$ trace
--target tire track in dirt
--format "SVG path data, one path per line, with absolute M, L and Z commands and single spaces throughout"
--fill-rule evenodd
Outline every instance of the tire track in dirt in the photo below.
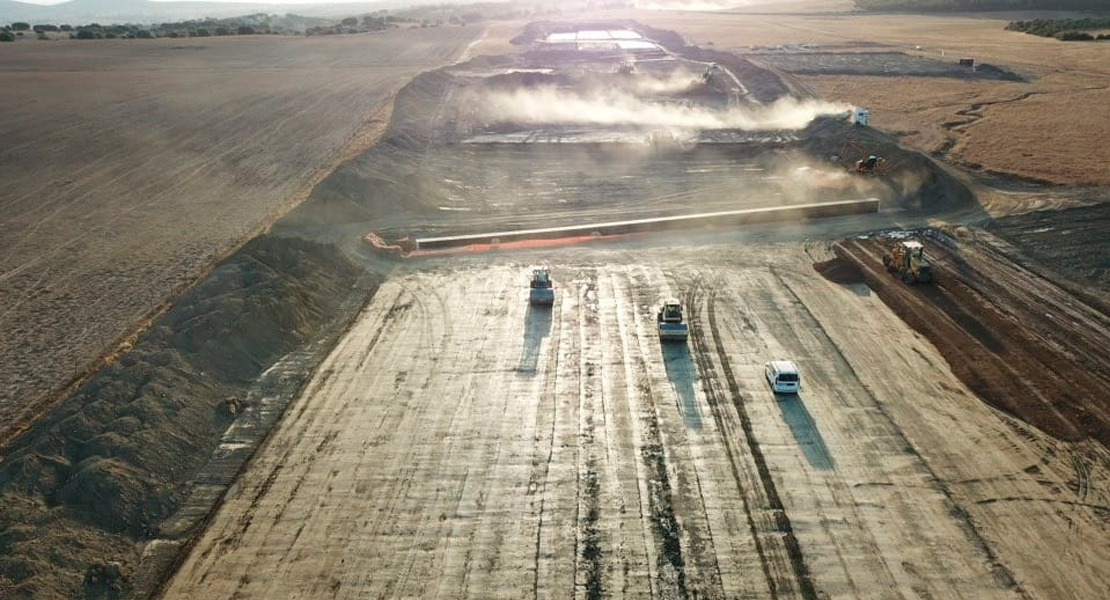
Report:
M 659 398 L 649 375 L 651 371 L 646 359 L 650 346 L 645 347 L 645 339 L 656 334 L 653 330 L 649 335 L 643 326 L 643 322 L 655 322 L 652 318 L 639 313 L 637 309 L 640 305 L 650 306 L 655 300 L 655 293 L 650 285 L 635 285 L 640 293 L 634 296 L 633 313 L 639 350 L 635 362 L 639 375 L 635 381 L 637 399 L 643 399 L 644 403 L 637 402 L 636 409 L 640 432 L 639 457 L 645 468 L 649 514 L 643 515 L 651 525 L 656 548 L 656 556 L 658 591 L 661 598 L 691 598 L 687 575 L 687 564 L 682 542 L 683 529 L 676 512 L 667 454 L 667 447 L 660 425 Z
M 608 531 L 614 532 L 611 566 L 612 596 L 631 597 L 655 596 L 657 591 L 653 568 L 656 564 L 653 549 L 655 543 L 650 523 L 646 484 L 647 478 L 638 443 L 642 438 L 634 407 L 637 403 L 635 381 L 644 374 L 635 373 L 629 345 L 632 332 L 628 321 L 631 310 L 628 300 L 630 295 L 627 274 L 608 272 L 599 285 L 602 327 L 608 334 L 605 339 L 620 342 L 602 344 L 603 365 L 610 368 L 605 377 L 606 438 L 610 500 L 606 498 L 606 504 L 618 504 L 617 514 L 609 513 L 602 516 L 609 521 Z
M 1032 600 L 1032 596 L 1021 586 L 1008 566 L 1002 561 L 975 524 L 968 513 L 958 502 L 950 486 L 932 467 L 923 457 L 917 447 L 861 378 L 840 347 L 829 335 L 825 328 L 787 282 L 771 268 L 772 272 L 779 283 L 794 299 L 799 311 L 806 315 L 806 321 L 812 324 L 810 330 L 822 340 L 822 345 L 833 349 L 839 362 L 845 365 L 869 396 L 870 403 L 887 424 L 890 430 L 907 449 L 911 449 L 921 467 L 927 474 L 927 478 L 943 496 L 949 508 L 948 512 L 964 533 L 967 539 L 985 558 L 995 579 L 1003 586 L 1014 591 L 1025 600 Z
M 793 574 L 794 584 L 779 590 L 778 578 L 772 576 L 769 568 L 764 571 L 772 588 L 772 595 L 777 598 L 779 593 L 796 593 L 806 600 L 817 600 L 817 593 L 798 541 L 794 533 L 764 456 L 755 435 L 751 420 L 747 413 L 744 399 L 732 370 L 720 335 L 715 308 L 716 297 L 708 295 L 705 306 L 710 332 L 714 341 L 714 348 L 709 347 L 702 327 L 695 328 L 694 336 L 697 353 L 705 364 L 710 351 L 715 351 L 717 360 L 723 373 L 747 443 L 747 453 L 754 464 L 765 498 L 772 513 L 776 527 L 781 533 L 781 542 Z M 690 320 L 697 318 L 694 312 Z M 766 562 L 766 553 L 761 552 Z M 729 452 L 730 458 L 736 454 Z M 738 481 L 738 485 L 743 485 L 742 481 Z
M 734 480 L 742 490 L 746 486 L 736 461 L 737 451 L 733 446 L 731 438 L 727 433 L 728 428 L 721 413 L 721 401 L 718 394 L 716 373 L 706 347 L 703 325 L 700 315 L 701 302 L 706 300 L 700 288 L 700 275 L 684 294 L 683 303 L 687 310 L 688 322 L 691 329 L 691 342 L 694 348 L 694 356 L 698 369 L 703 391 L 720 435 L 720 440 L 724 446 Z M 741 494 L 748 526 L 759 560 L 765 584 L 772 599 L 778 599 L 777 588 L 774 584 L 768 557 L 755 522 L 753 509 L 747 494 Z M 710 302 L 714 292 L 708 291 Z
M 708 548 L 695 537 L 691 530 L 692 540 L 689 549 L 692 560 L 698 563 L 702 572 L 710 572 L 711 590 L 700 590 L 698 596 L 725 597 L 724 584 L 709 509 L 699 466 L 700 460 L 692 460 L 699 511 L 706 524 L 705 530 L 708 544 Z M 690 284 L 685 285 L 685 291 L 682 296 L 682 306 L 687 307 L 697 306 L 702 300 L 703 289 L 701 281 L 702 275 L 699 273 Z M 692 433 L 681 430 L 684 435 L 672 442 L 684 446 L 693 446 L 690 440 L 686 439 L 686 435 L 697 439 Z M 676 406 L 682 411 L 682 400 L 676 393 Z M 684 357 L 690 351 L 684 346 L 679 356 Z M 686 322 L 692 322 L 689 317 Z
M 605 555 L 612 551 L 601 548 L 605 540 L 599 528 L 601 517 L 597 428 L 594 419 L 604 415 L 604 409 L 598 405 L 602 385 L 601 378 L 602 365 L 597 341 L 603 339 L 598 312 L 597 272 L 590 270 L 578 276 L 578 320 L 579 348 L 577 370 L 578 392 L 578 447 L 576 473 L 577 495 L 576 517 L 575 588 L 584 588 L 586 600 L 598 600 L 604 596 L 607 586 L 604 580 L 605 568 Z
M 632 360 L 637 350 L 629 346 L 633 340 L 638 341 L 641 332 L 634 305 L 627 305 L 625 301 L 628 284 L 622 288 L 617 286 L 615 277 L 612 281 L 614 290 L 613 297 L 616 329 L 620 338 L 619 362 L 623 367 L 624 403 L 631 442 L 628 446 L 636 477 L 638 520 L 644 551 L 644 561 L 648 576 L 648 590 L 653 599 L 661 595 L 658 565 L 660 564 L 659 547 L 652 522 L 652 510 L 648 482 L 650 478 L 646 463 L 641 458 L 641 447 L 645 437 L 639 399 L 640 390 L 639 383 L 646 375 L 644 362 Z M 630 324 L 629 314 L 633 320 Z
M 538 500 L 533 500 L 530 504 L 535 515 L 533 582 L 532 587 L 533 598 L 540 598 L 540 567 L 542 560 L 542 535 L 544 520 L 544 509 L 547 496 L 547 483 L 554 454 L 558 416 L 558 399 L 556 398 L 555 387 L 562 355 L 562 302 L 556 302 L 550 309 L 553 330 L 549 344 L 551 359 L 545 363 L 541 388 L 541 395 L 534 428 L 538 432 L 546 430 L 548 437 L 546 448 L 542 445 L 542 438 L 536 437 L 526 495 L 538 495 Z

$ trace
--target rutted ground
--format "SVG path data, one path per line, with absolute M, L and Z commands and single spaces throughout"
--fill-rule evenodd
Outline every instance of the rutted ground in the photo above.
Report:
M 942 358 L 863 287 L 835 285 L 814 275 L 808 257 L 795 245 L 704 248 L 676 259 L 649 252 L 571 250 L 553 272 L 560 289 L 550 312 L 528 309 L 522 264 L 476 258 L 400 276 L 387 281 L 359 321 L 326 361 L 168 587 L 168 598 L 307 596 L 471 597 L 498 598 L 543 597 L 574 590 L 575 597 L 915 597 L 948 598 L 1099 597 L 1108 593 L 1101 574 L 1110 568 L 1104 486 L 1098 482 L 1109 460 L 1102 447 L 1058 442 L 981 404 L 947 368 Z M 693 336 L 688 346 L 661 348 L 654 333 L 653 306 L 665 296 L 681 296 L 691 308 Z M 804 390 L 797 398 L 774 398 L 761 378 L 761 362 L 780 355 L 795 359 L 803 370 Z M 1069 552 L 1029 552 L 1033 538 Z M 1079 464 L 1087 475 L 1079 488 L 1071 484 Z
M 0 372 L 0 436 L 41 408 L 41 401 L 74 376 L 228 251 L 307 194 L 346 152 L 364 149 L 385 126 L 379 111 L 406 81 L 423 70 L 445 64 L 460 55 L 479 29 L 458 28 L 397 30 L 378 35 L 305 38 L 255 36 L 250 39 L 154 40 L 138 45 L 125 40 L 88 43 L 28 44 L 6 49 L 0 60 L 5 85 L 0 90 L 0 181 Z

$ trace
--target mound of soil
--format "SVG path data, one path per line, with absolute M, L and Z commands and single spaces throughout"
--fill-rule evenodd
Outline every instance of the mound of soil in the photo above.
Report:
M 898 206 L 920 213 L 929 213 L 976 206 L 978 201 L 970 189 L 924 154 L 903 147 L 893 138 L 872 128 L 856 126 L 842 119 L 818 118 L 804 130 L 798 145 L 811 155 L 830 161 L 835 155 L 847 166 L 862 157 L 852 153 L 862 150 L 883 158 L 888 167 L 874 177 L 890 188 L 890 195 Z
M 814 264 L 815 270 L 824 277 L 832 282 L 844 285 L 851 285 L 860 284 L 865 282 L 864 274 L 855 263 L 839 257 L 830 260 Z
M 0 452 L 0 598 L 76 598 L 94 590 L 82 588 L 87 582 L 103 587 L 103 577 L 86 578 L 90 566 L 107 564 L 136 565 L 141 542 L 176 508 L 189 481 L 205 462 L 235 415 L 226 409 L 228 397 L 242 397 L 248 384 L 275 361 L 319 332 L 362 272 L 331 247 L 299 240 L 264 236 L 251 241 L 187 293 L 130 350 Z M 115 582 L 106 590 L 126 589 L 126 582 Z

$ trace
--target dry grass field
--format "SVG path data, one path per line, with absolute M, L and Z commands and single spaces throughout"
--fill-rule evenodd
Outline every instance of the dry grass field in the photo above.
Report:
M 271 37 L 19 43 L 0 47 L 0 253 L 0 422 L 4 433 L 31 415 L 58 387 L 75 376 L 220 257 L 300 199 L 340 161 L 366 148 L 382 128 L 392 95 L 415 74 L 455 60 L 479 33 L 478 28 L 392 30 L 384 34 L 309 38 Z
M 796 43 L 816 43 L 831 51 L 901 51 L 949 62 L 965 56 L 1014 71 L 1027 80 L 1014 82 L 911 76 L 905 77 L 826 75 L 799 76 L 820 97 L 870 107 L 874 127 L 898 134 L 905 143 L 932 152 L 944 153 L 947 159 L 957 164 L 1056 183 L 1110 184 L 1109 154 L 1110 120 L 1100 117 L 1110 103 L 1110 43 L 1069 43 L 1003 30 L 1009 20 L 1027 17 L 1022 14 L 959 15 L 955 16 L 824 14 L 678 13 L 639 12 L 635 17 L 654 26 L 676 29 L 694 43 L 751 53 L 750 46 Z

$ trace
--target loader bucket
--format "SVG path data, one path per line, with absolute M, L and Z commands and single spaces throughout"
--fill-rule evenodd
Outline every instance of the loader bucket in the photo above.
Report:
M 684 323 L 670 323 L 662 322 L 658 324 L 659 336 L 661 341 L 686 341 L 688 336 L 688 326 Z

